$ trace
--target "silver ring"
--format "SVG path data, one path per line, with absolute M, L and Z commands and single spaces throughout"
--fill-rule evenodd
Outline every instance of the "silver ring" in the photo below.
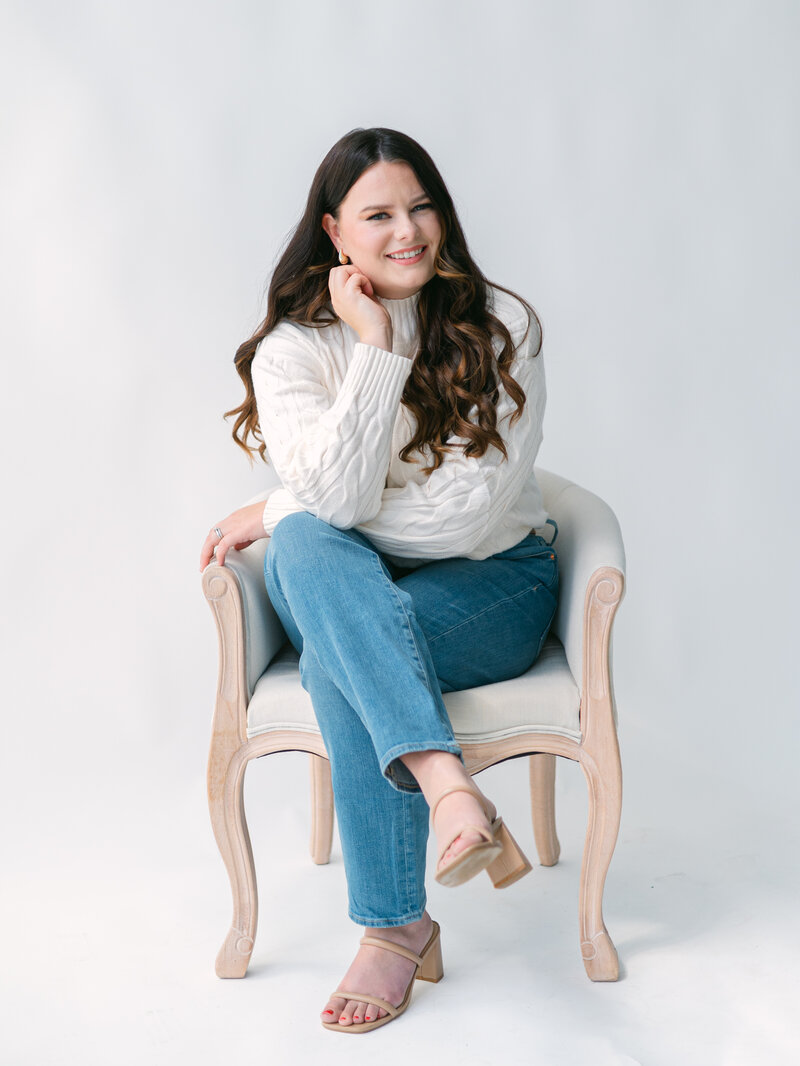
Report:
M 219 527 L 215 526 L 213 532 L 217 535 L 220 540 L 220 542 L 223 538 L 223 534 L 219 528 Z

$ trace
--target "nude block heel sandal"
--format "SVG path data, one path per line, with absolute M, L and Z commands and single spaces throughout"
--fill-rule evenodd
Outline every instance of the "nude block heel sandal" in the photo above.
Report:
M 451 887 L 461 885 L 486 868 L 495 888 L 506 888 L 522 877 L 533 868 L 500 817 L 490 812 L 491 804 L 477 788 L 464 785 L 459 785 L 444 789 L 435 800 L 431 808 L 431 818 L 433 819 L 439 804 L 445 797 L 455 792 L 461 791 L 473 794 L 482 805 L 490 824 L 490 830 L 472 825 L 464 826 L 459 832 L 440 852 L 435 879 L 438 883 Z M 448 865 L 441 869 L 441 859 L 455 840 L 466 830 L 471 830 L 479 834 L 483 840 L 467 847 Z
M 431 935 L 421 954 L 417 955 L 409 949 L 384 938 L 365 936 L 360 939 L 360 944 L 374 946 L 402 956 L 416 963 L 416 969 L 409 982 L 403 999 L 398 1007 L 378 997 L 342 990 L 336 991 L 331 998 L 343 998 L 347 1000 L 361 1002 L 376 1006 L 386 1011 L 386 1015 L 373 1021 L 344 1026 L 336 1022 L 321 1022 L 325 1028 L 334 1031 L 355 1034 L 367 1032 L 389 1023 L 404 1013 L 409 1004 L 415 979 L 437 983 L 443 976 L 443 966 L 439 925 L 434 921 Z
M 497 819 L 497 828 L 494 839 L 499 841 L 502 847 L 500 855 L 487 866 L 487 871 L 496 889 L 508 887 L 531 871 L 532 867 L 530 863 L 512 835 L 501 819 Z

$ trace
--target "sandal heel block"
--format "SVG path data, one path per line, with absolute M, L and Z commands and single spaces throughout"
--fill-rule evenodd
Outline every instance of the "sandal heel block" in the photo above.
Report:
M 496 889 L 508 887 L 520 879 L 532 870 L 532 866 L 504 823 L 499 817 L 494 827 L 494 840 L 500 844 L 502 849 L 499 855 L 487 866 L 487 872 Z
M 422 962 L 416 974 L 416 979 L 433 983 L 438 983 L 444 976 L 441 938 L 437 935 L 426 954 L 422 955 Z

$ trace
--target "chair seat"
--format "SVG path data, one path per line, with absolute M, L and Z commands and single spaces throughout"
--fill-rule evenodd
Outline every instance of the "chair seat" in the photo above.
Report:
M 503 739 L 527 733 L 555 734 L 580 741 L 579 707 L 580 701 L 579 691 L 568 665 L 563 647 L 552 634 L 546 641 L 534 666 L 520 677 L 480 687 L 444 694 L 444 701 L 459 743 L 476 743 Z M 318 727 L 309 695 L 300 685 L 297 652 L 288 642 L 258 680 L 247 712 L 247 735 L 250 739 L 267 733 L 287 730 L 318 733 Z

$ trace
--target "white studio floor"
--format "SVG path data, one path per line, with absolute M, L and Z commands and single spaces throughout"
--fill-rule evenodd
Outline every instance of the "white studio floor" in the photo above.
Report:
M 399 1021 L 359 1038 L 328 1033 L 318 1024 L 316 1013 L 343 973 L 359 934 L 344 915 L 345 887 L 338 840 L 329 867 L 313 867 L 306 849 L 308 822 L 305 756 L 290 754 L 257 761 L 248 771 L 247 804 L 260 881 L 260 928 L 249 973 L 243 981 L 218 981 L 212 966 L 231 914 L 227 880 L 208 825 L 201 777 L 167 801 L 156 778 L 141 782 L 136 795 L 111 780 L 51 811 L 38 843 L 4 880 L 6 894 L 0 1062 L 5 1066 L 177 1064 L 348 1062 L 479 1064 L 702 1066 L 781 1066 L 798 1061 L 796 871 L 789 820 L 763 819 L 714 787 L 674 776 L 674 796 L 662 795 L 664 782 L 628 766 L 622 830 L 606 887 L 605 920 L 619 951 L 623 975 L 617 984 L 592 984 L 585 976 L 578 948 L 577 894 L 585 809 L 584 782 L 579 767 L 560 761 L 556 792 L 562 859 L 554 869 L 539 868 L 508 891 L 494 891 L 486 876 L 453 891 L 431 884 L 429 909 L 442 925 L 445 977 L 437 986 L 418 983 L 410 1009 Z M 487 771 L 480 779 L 533 859 L 534 852 L 526 805 L 527 763 L 521 759 Z

